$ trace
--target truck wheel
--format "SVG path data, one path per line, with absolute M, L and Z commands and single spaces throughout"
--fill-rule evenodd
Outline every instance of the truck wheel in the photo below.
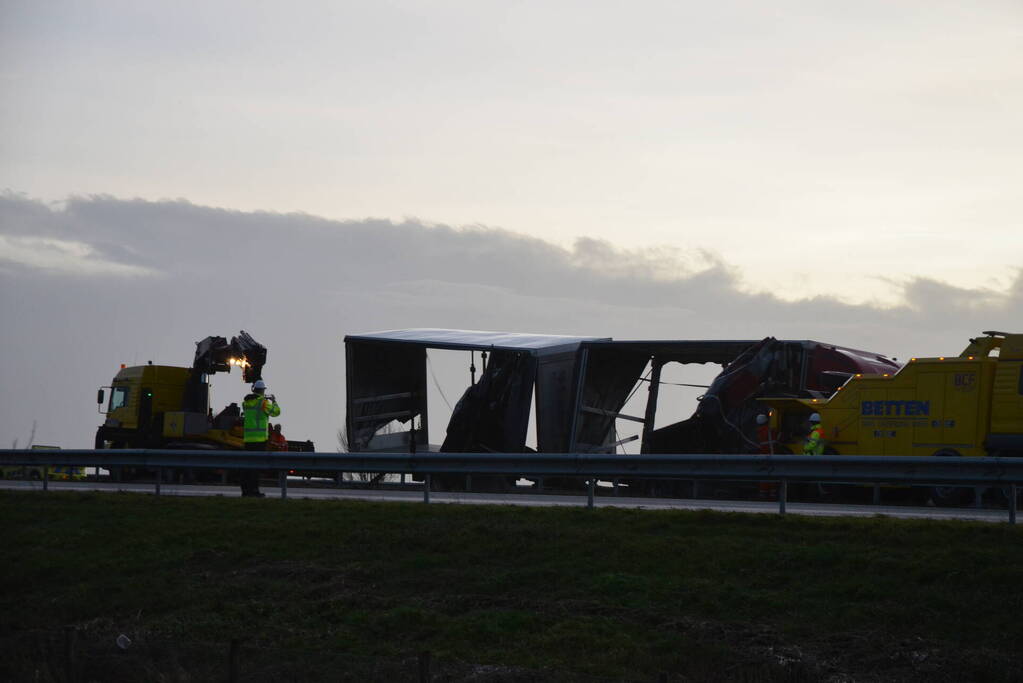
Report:
M 988 494 L 990 503 L 999 508 L 1003 508 L 1007 509 L 1009 505 L 1010 493 L 1011 490 L 1009 486 L 994 486 L 984 490 L 983 494 Z
M 435 474 L 430 477 L 431 491 L 442 492 L 459 492 L 467 490 L 465 475 L 447 475 Z
M 638 480 L 644 482 L 644 493 L 647 497 L 660 498 L 669 498 L 680 497 L 679 482 L 675 480 L 659 479 L 654 480 Z
M 936 486 L 931 488 L 931 500 L 935 506 L 944 507 L 956 507 L 964 505 L 972 501 L 973 495 L 973 487 L 941 486 Z M 934 457 L 962 457 L 960 453 L 952 449 L 941 449 L 933 454 Z
M 1008 509 L 1011 495 L 1011 486 L 1007 485 L 993 486 L 984 490 L 984 494 L 987 494 L 991 503 L 998 507 Z M 1023 453 L 1007 451 L 994 451 L 988 453 L 988 457 L 1020 457 Z M 1020 487 L 1017 487 L 1017 494 L 1019 493 Z
M 471 481 L 472 491 L 504 493 L 515 489 L 517 477 L 513 476 L 499 475 L 473 475 Z

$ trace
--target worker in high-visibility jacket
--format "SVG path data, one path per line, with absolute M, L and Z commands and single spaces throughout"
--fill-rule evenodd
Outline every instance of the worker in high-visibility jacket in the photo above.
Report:
M 252 392 L 246 396 L 242 404 L 244 417 L 244 436 L 245 450 L 252 451 L 268 451 L 268 418 L 279 416 L 281 411 L 274 397 L 265 395 L 266 385 L 264 381 L 259 379 L 252 386 Z M 258 480 L 259 476 L 257 470 L 246 470 L 241 473 L 240 481 L 243 496 L 264 497 L 259 491 Z
M 288 451 L 288 442 L 282 432 L 282 425 L 278 423 L 270 428 L 268 440 L 268 450 L 275 451 Z
M 817 413 L 813 413 L 809 418 L 810 426 L 810 431 L 806 438 L 803 451 L 805 455 L 819 455 L 823 454 L 824 446 L 822 435 L 821 416 Z

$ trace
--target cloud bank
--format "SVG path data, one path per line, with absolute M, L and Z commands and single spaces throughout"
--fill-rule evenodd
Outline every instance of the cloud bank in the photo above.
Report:
M 444 327 L 609 336 L 617 338 L 812 338 L 896 355 L 946 355 L 960 351 L 969 336 L 991 329 L 1021 331 L 1023 318 L 1023 272 L 1004 290 L 969 290 L 928 279 L 886 274 L 904 303 L 890 308 L 846 304 L 811 292 L 800 302 L 783 301 L 767 293 L 750 293 L 742 273 L 721 258 L 705 252 L 623 248 L 601 240 L 580 239 L 569 249 L 503 230 L 380 220 L 332 221 L 301 214 L 245 213 L 195 205 L 183 200 L 153 202 L 100 196 L 72 198 L 56 206 L 9 193 L 0 198 L 0 311 L 3 317 L 0 365 L 0 443 L 25 442 L 34 420 L 38 423 L 36 442 L 87 448 L 102 417 L 93 412 L 94 390 L 109 381 L 121 363 L 190 364 L 194 341 L 213 334 L 229 336 L 244 328 L 269 348 L 268 380 L 284 404 L 286 432 L 293 437 L 313 438 L 321 449 L 334 448 L 334 433 L 343 420 L 344 363 L 342 338 L 345 334 L 407 327 Z M 216 403 L 234 401 L 244 388 L 239 378 L 218 375 L 213 378 Z

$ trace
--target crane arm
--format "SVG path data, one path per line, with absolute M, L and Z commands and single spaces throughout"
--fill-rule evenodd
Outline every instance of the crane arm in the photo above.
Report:
M 229 343 L 225 337 L 211 336 L 195 343 L 197 347 L 192 368 L 208 375 L 218 372 L 230 372 L 232 366 L 241 367 L 244 382 L 253 382 L 261 378 L 261 371 L 266 362 L 267 349 L 242 329 L 239 335 L 231 338 Z

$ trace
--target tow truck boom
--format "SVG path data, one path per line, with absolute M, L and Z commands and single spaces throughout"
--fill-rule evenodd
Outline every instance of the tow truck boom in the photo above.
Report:
M 218 372 L 229 372 L 232 366 L 241 367 L 244 381 L 248 383 L 261 379 L 261 371 L 266 362 L 267 349 L 242 329 L 239 335 L 231 338 L 230 343 L 222 336 L 210 336 L 196 343 L 196 352 L 192 367 L 196 371 L 208 375 Z

